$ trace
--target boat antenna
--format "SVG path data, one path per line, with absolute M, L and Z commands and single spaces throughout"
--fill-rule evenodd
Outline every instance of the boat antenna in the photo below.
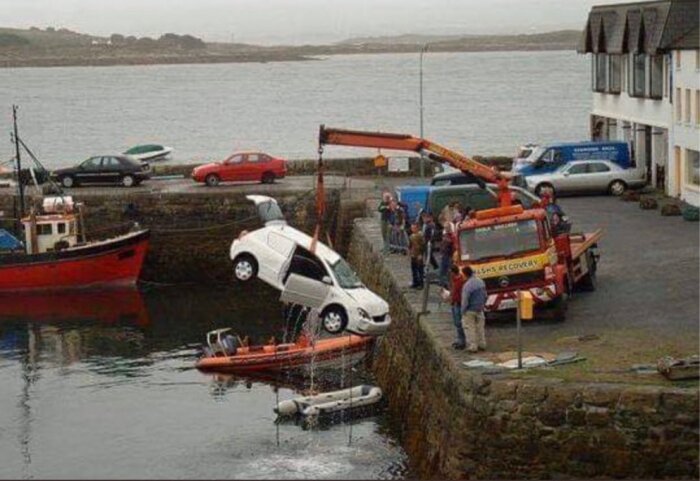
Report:
M 24 188 L 21 176 L 21 167 L 20 144 L 18 133 L 17 117 L 18 105 L 12 105 L 13 119 L 13 131 L 11 138 L 15 146 L 15 157 L 17 173 L 17 179 L 19 199 L 19 211 L 18 222 L 21 222 L 21 220 L 24 216 L 25 203 L 24 202 Z
M 20 143 L 18 134 L 17 113 L 19 108 L 16 104 L 12 106 L 13 116 L 13 131 L 11 138 L 15 146 L 15 157 L 17 173 L 18 187 L 18 191 L 20 202 L 20 218 L 24 216 L 24 191 L 23 184 L 21 180 L 21 164 Z

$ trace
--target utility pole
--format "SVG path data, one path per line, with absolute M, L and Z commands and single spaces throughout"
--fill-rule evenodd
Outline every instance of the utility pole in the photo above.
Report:
M 423 56 L 427 50 L 429 43 L 424 43 L 420 51 L 419 60 L 419 87 L 420 121 L 420 138 L 424 138 L 424 113 L 423 90 Z M 425 177 L 425 157 L 421 152 L 420 161 L 420 178 Z
M 17 170 L 17 176 L 19 199 L 20 204 L 19 209 L 18 224 L 24 216 L 24 190 L 22 182 L 21 173 L 20 141 L 18 136 L 17 115 L 18 106 L 14 105 L 12 106 L 13 116 L 13 138 L 15 145 L 15 150 Z

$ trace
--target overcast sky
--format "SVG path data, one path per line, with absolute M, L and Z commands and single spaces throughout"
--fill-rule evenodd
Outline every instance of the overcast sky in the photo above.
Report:
M 566 28 L 582 28 L 591 5 L 605 3 L 616 3 L 621 0 L 0 0 L 0 26 L 26 28 L 32 26 L 56 26 L 98 35 L 108 35 L 115 32 L 140 36 L 157 36 L 166 32 L 194 34 L 210 41 L 230 41 L 267 44 L 284 43 L 292 44 L 332 42 L 355 36 L 393 35 L 406 33 L 449 34 L 472 33 L 524 33 Z

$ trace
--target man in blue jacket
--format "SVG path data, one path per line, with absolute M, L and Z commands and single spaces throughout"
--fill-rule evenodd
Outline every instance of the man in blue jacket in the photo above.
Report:
M 462 289 L 462 302 L 461 306 L 463 327 L 467 338 L 467 350 L 471 353 L 486 349 L 485 324 L 485 316 L 484 311 L 487 298 L 487 294 L 485 284 L 481 279 L 476 276 L 470 266 L 465 266 L 462 271 L 465 278 L 467 279 Z

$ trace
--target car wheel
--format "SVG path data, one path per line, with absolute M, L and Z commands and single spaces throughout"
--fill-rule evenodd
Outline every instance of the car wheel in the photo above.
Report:
M 271 172 L 267 172 L 263 174 L 262 179 L 262 183 L 267 184 L 273 184 L 275 180 L 275 174 Z
M 220 179 L 218 175 L 214 174 L 208 174 L 205 178 L 205 182 L 207 186 L 212 187 L 218 186 L 220 182 Z
M 608 189 L 609 193 L 614 196 L 621 196 L 627 189 L 627 184 L 623 181 L 618 179 L 611 182 Z
M 258 270 L 258 264 L 254 257 L 248 254 L 240 254 L 234 261 L 234 273 L 236 280 L 243 282 L 247 282 L 256 277 Z
M 597 263 L 595 258 L 590 251 L 586 254 L 586 259 L 588 267 L 588 273 L 580 280 L 579 284 L 582 290 L 591 292 L 596 290 L 597 284 L 596 272 L 597 270 Z
M 61 178 L 61 185 L 66 188 L 70 188 L 74 186 L 75 184 L 73 177 L 69 176 L 65 176 Z
M 550 196 L 554 196 L 555 192 L 554 188 L 551 184 L 547 183 L 540 183 L 535 189 L 535 194 L 539 197 L 540 197 L 544 194 L 549 194 Z
M 135 179 L 132 175 L 126 175 L 122 176 L 121 182 L 123 186 L 128 188 L 132 187 L 136 184 Z
M 338 306 L 331 306 L 324 311 L 322 315 L 322 325 L 325 331 L 331 334 L 339 334 L 347 327 L 348 319 L 344 309 Z

